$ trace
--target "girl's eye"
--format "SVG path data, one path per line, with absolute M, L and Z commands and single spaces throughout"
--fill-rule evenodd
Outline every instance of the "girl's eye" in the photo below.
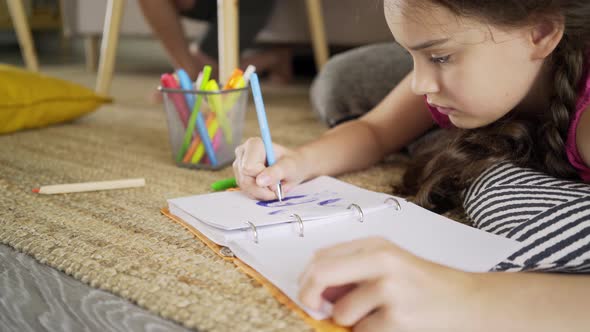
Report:
M 434 57 L 434 56 L 430 58 L 430 61 L 436 64 L 443 64 L 448 63 L 450 59 L 450 55 L 446 55 L 448 56 Z

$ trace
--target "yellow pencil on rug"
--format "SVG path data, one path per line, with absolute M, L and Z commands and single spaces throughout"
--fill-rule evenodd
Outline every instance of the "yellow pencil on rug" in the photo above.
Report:
M 105 190 L 123 189 L 128 188 L 141 187 L 145 186 L 145 178 L 137 178 L 135 179 L 126 179 L 110 181 L 90 182 L 80 183 L 64 184 L 44 186 L 31 190 L 35 193 L 44 194 L 57 194 L 68 193 L 83 192 Z

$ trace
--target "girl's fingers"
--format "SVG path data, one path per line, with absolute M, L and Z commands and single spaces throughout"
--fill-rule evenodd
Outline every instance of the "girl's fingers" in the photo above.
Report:
M 256 183 L 260 186 L 272 186 L 276 185 L 279 181 L 283 180 L 285 172 L 284 172 L 283 168 L 285 164 L 284 160 L 281 161 L 274 165 L 266 168 L 256 176 Z
M 328 301 L 332 303 L 335 303 L 347 294 L 358 286 L 357 284 L 348 284 L 346 285 L 333 287 L 329 287 L 322 293 L 322 297 Z
M 276 194 L 274 191 L 270 190 L 266 187 L 260 187 L 255 183 L 255 179 L 251 177 L 243 176 L 239 184 L 240 188 L 244 193 L 252 198 L 260 200 L 272 200 L 276 199 Z
M 239 166 L 244 175 L 249 176 L 255 177 L 265 169 L 266 155 L 262 141 L 260 138 L 251 138 L 246 141 L 242 146 L 244 152 Z
M 350 326 L 354 325 L 364 317 L 368 315 L 373 311 L 384 305 L 386 297 L 392 296 L 393 291 L 391 286 L 387 284 L 387 280 L 383 278 L 369 281 L 362 283 L 342 297 L 333 305 L 333 317 L 336 323 L 346 326 Z
M 288 149 L 280 145 L 274 144 L 273 143 L 273 147 L 275 155 L 277 159 L 278 160 L 288 152 Z
M 262 139 L 258 137 L 249 139 L 235 150 L 236 158 L 232 165 L 237 182 L 241 189 L 249 196 L 257 199 L 266 200 L 273 200 L 278 198 L 277 193 L 277 185 L 280 181 L 282 185 L 283 195 L 300 182 L 296 177 L 290 179 L 286 177 L 290 174 L 295 174 L 296 168 L 294 160 L 288 155 L 289 150 L 279 145 L 273 145 L 274 150 L 277 162 L 270 167 L 266 167 L 266 153 Z
M 306 269 L 301 280 L 301 289 L 299 295 L 299 299 L 306 305 L 317 310 L 320 308 L 323 300 L 322 293 L 329 287 L 340 286 L 353 283 L 361 283 L 365 281 L 379 278 L 387 271 L 394 256 L 383 250 L 377 251 L 371 250 L 369 251 L 362 251 L 354 254 L 337 256 L 312 261 Z
M 242 160 L 244 151 L 242 146 L 240 146 L 236 148 L 235 153 L 236 158 L 232 164 L 232 166 L 235 178 L 238 185 L 239 186 L 242 181 L 242 173 L 240 167 Z
M 394 326 L 391 310 L 390 308 L 382 308 L 370 314 L 363 319 L 354 327 L 353 332 L 373 332 L 386 331 L 391 330 L 391 327 Z
M 376 237 L 372 237 L 368 238 L 360 239 L 345 242 L 329 247 L 318 250 L 315 252 L 313 257 L 302 274 L 297 278 L 300 286 L 307 277 L 309 273 L 313 271 L 309 267 L 316 265 L 321 265 L 324 260 L 329 260 L 333 257 L 355 254 L 367 250 L 371 250 L 375 245 L 375 243 L 381 243 L 384 239 Z

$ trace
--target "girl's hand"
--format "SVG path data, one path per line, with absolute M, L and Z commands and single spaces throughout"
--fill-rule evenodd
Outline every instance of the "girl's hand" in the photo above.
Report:
M 326 300 L 333 302 L 333 318 L 336 323 L 346 326 L 354 326 L 354 331 L 461 331 L 461 321 L 475 310 L 476 275 L 455 270 L 424 260 L 413 255 L 382 238 L 367 238 L 337 245 L 333 247 L 318 251 L 300 278 L 301 291 L 298 298 L 307 306 L 319 310 L 322 302 Z
M 277 198 L 276 185 L 281 180 L 283 192 L 285 193 L 304 180 L 303 175 L 297 161 L 299 157 L 297 153 L 279 145 L 273 144 L 274 153 L 277 161 L 273 166 L 269 167 L 265 166 L 266 160 L 266 155 L 263 142 L 261 138 L 257 137 L 248 139 L 245 143 L 235 149 L 236 158 L 233 164 L 233 168 L 237 183 L 242 191 L 252 198 L 262 200 L 272 200 Z

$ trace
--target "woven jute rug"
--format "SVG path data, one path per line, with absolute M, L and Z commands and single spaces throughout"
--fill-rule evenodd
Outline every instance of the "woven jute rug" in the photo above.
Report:
M 158 106 L 152 107 L 123 103 L 116 98 L 115 104 L 104 106 L 96 112 L 72 123 L 0 136 L 0 241 L 32 256 L 36 259 L 94 287 L 103 289 L 129 300 L 161 316 L 198 330 L 219 331 L 241 330 L 250 331 L 309 330 L 309 326 L 297 315 L 277 302 L 268 291 L 229 262 L 220 258 L 183 228 L 159 213 L 168 198 L 208 192 L 211 182 L 232 175 L 231 167 L 218 171 L 201 171 L 178 168 L 173 162 L 168 140 L 165 114 Z M 319 136 L 325 129 L 311 113 L 305 88 L 298 92 L 276 89 L 264 94 L 274 141 L 289 146 L 296 146 Z M 32 194 L 31 189 L 40 185 L 133 178 L 146 178 L 145 188 L 57 195 Z M 339 177 L 344 180 L 372 190 L 389 191 L 391 184 L 399 180 L 401 164 L 393 161 L 381 164 L 369 170 Z M 245 137 L 259 134 L 251 100 L 246 123 Z

